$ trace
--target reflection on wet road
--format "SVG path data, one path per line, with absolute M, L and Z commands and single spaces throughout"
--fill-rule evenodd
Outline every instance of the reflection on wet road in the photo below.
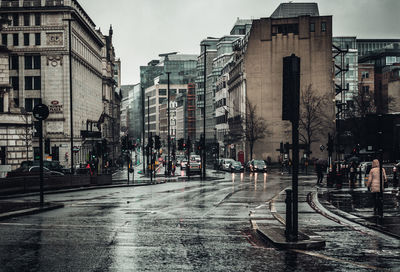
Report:
M 339 271 L 350 270 L 359 271 L 360 267 L 293 251 L 279 251 L 262 243 L 251 233 L 249 221 L 249 211 L 259 209 L 258 216 L 264 221 L 276 222 L 262 205 L 276 194 L 288 186 L 290 179 L 271 174 L 258 173 L 251 175 L 240 173 L 234 174 L 226 173 L 226 180 L 205 181 L 173 182 L 151 186 L 107 189 L 60 194 L 47 196 L 47 200 L 64 202 L 67 206 L 62 209 L 0 222 L 0 271 L 293 271 L 297 270 L 312 271 Z

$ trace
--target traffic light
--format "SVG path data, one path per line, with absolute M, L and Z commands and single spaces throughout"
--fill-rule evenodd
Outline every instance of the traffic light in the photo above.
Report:
M 148 140 L 148 144 L 150 148 L 153 148 L 153 143 L 154 145 L 152 137 L 149 136 Z
M 155 149 L 158 150 L 161 148 L 160 136 L 156 135 L 154 136 L 155 138 Z
M 50 140 L 51 139 L 47 138 L 45 140 L 45 152 L 46 154 L 50 154 Z
M 298 120 L 299 116 L 299 110 L 300 88 L 300 58 L 293 54 L 290 56 L 283 58 L 283 75 L 282 98 L 282 120 L 287 120 L 289 121 Z
M 189 137 L 188 136 L 186 144 L 187 146 L 186 147 L 190 153 L 191 145 L 191 141 Z
M 287 141 L 284 145 L 284 148 L 283 149 L 285 154 L 288 154 L 290 149 L 289 141 L 288 143 Z
M 183 145 L 184 139 L 182 138 L 178 140 L 178 150 L 183 150 Z
M 328 137 L 328 139 L 327 148 L 329 156 L 332 156 L 334 144 L 333 140 L 333 136 L 332 138 L 329 132 Z

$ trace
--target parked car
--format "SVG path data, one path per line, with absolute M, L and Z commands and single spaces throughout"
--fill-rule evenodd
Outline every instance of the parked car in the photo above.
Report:
M 223 159 L 222 162 L 222 170 L 226 171 L 230 171 L 231 170 L 230 166 L 236 161 L 232 159 Z
M 64 170 L 65 169 L 61 166 L 59 161 L 43 161 L 43 166 L 50 170 L 59 172 L 63 172 Z M 28 169 L 31 167 L 35 166 L 39 166 L 40 162 L 38 161 L 24 161 L 20 164 L 20 168 L 23 168 Z
M 246 170 L 250 172 L 267 172 L 267 166 L 263 160 L 256 160 L 252 159 L 254 160 L 249 161 L 246 166 Z
M 368 173 L 369 173 L 369 171 L 372 166 L 372 162 L 361 162 L 360 165 L 361 174 L 366 175 Z M 367 171 L 368 169 L 368 172 Z
M 20 177 L 35 177 L 40 175 L 40 166 L 33 166 L 29 168 L 19 168 L 15 170 L 10 172 L 7 174 L 7 178 Z M 47 177 L 50 176 L 64 176 L 64 174 L 60 172 L 56 171 L 49 170 L 48 168 L 44 167 L 43 168 L 43 175 Z
M 231 163 L 230 166 L 230 171 L 233 172 L 244 172 L 244 168 L 242 164 L 240 162 L 236 161 L 235 161 Z

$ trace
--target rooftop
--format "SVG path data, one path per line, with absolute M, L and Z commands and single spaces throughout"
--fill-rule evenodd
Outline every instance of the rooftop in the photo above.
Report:
M 318 4 L 316 3 L 293 3 L 289 2 L 291 3 L 281 3 L 276 10 L 272 13 L 271 18 L 286 18 L 302 16 L 306 15 L 313 16 L 319 16 Z

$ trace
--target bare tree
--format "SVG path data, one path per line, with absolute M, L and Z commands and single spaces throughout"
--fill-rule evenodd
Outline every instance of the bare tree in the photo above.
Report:
M 257 107 L 248 100 L 246 100 L 246 106 L 245 121 L 246 123 L 244 129 L 244 136 L 245 140 L 249 143 L 250 151 L 250 161 L 253 157 L 253 150 L 255 142 L 259 140 L 264 138 L 269 132 L 265 120 L 261 117 L 257 115 Z
M 309 150 L 311 144 L 319 140 L 318 136 L 323 130 L 325 128 L 329 127 L 329 118 L 326 113 L 326 110 L 329 106 L 328 102 L 329 100 L 327 96 L 317 94 L 313 89 L 311 84 L 306 88 L 301 90 L 300 105 L 299 133 L 299 137 L 301 142 L 307 145 Z
M 22 114 L 22 118 L 25 124 L 24 125 L 25 134 L 21 134 L 20 138 L 24 141 L 26 149 L 26 159 L 28 162 L 29 158 L 29 150 L 32 145 L 33 123 L 32 125 L 32 115 L 25 110 L 25 108 L 20 108 Z

